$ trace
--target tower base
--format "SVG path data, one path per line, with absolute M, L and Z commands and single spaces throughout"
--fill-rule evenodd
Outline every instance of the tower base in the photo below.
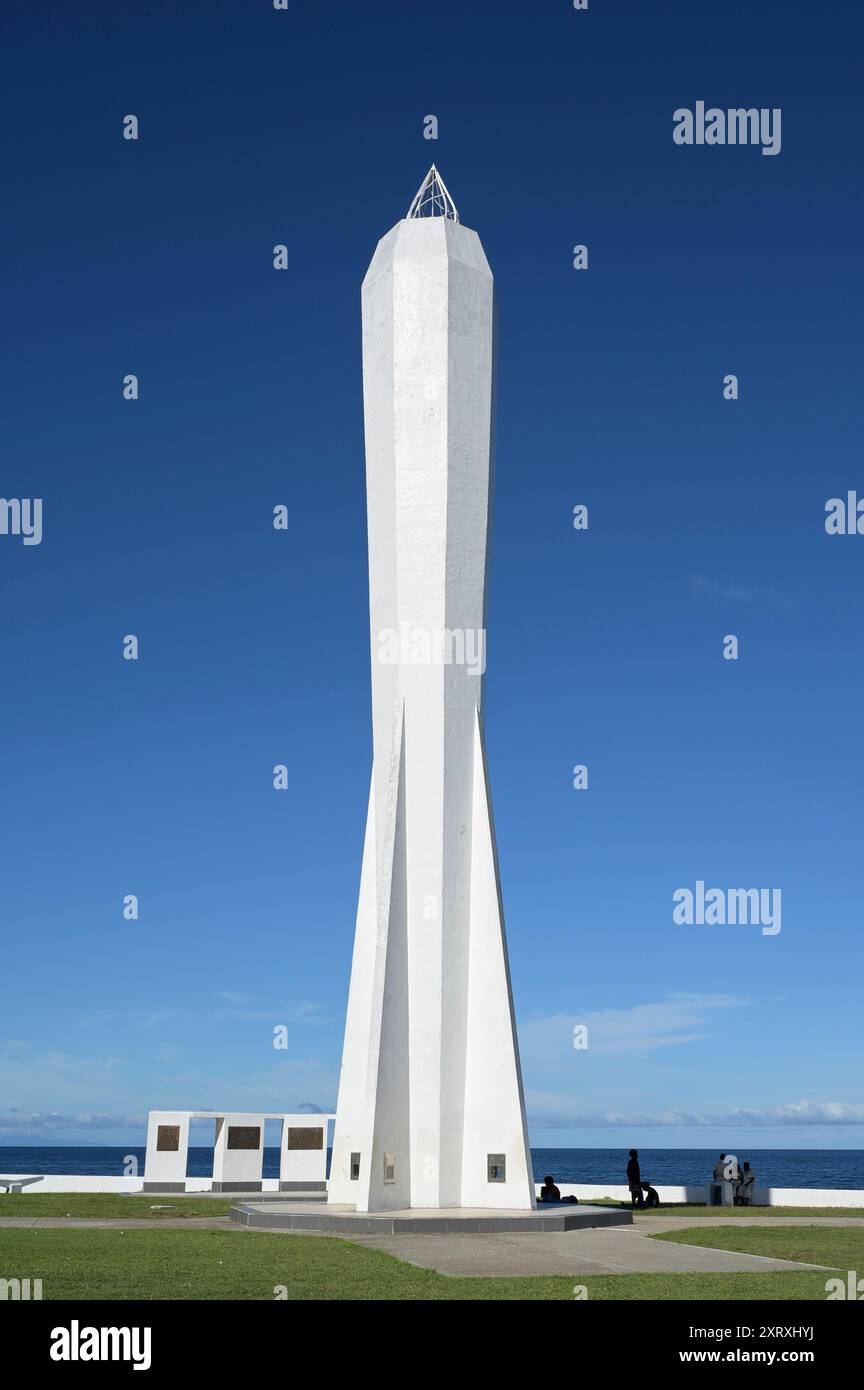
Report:
M 249 1228 L 300 1231 L 312 1230 L 342 1234 L 460 1234 L 534 1232 L 554 1233 L 606 1226 L 628 1226 L 634 1224 L 630 1209 L 570 1205 L 539 1207 L 535 1211 L 458 1208 L 440 1209 L 414 1209 L 380 1212 L 359 1212 L 352 1207 L 305 1202 L 294 1207 L 287 1201 L 267 1202 L 243 1202 L 232 1207 L 229 1214 L 231 1220 Z

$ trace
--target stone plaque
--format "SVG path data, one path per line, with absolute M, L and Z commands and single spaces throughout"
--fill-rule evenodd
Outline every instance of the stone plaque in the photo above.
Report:
M 287 1150 L 319 1150 L 324 1147 L 323 1132 L 323 1127 L 288 1127 Z
M 157 1138 L 156 1147 L 157 1151 L 179 1151 L 180 1143 L 180 1125 L 158 1125 L 157 1130 Z
M 261 1133 L 260 1126 L 228 1126 L 227 1146 L 228 1150 L 257 1150 L 260 1145 L 260 1137 Z
M 506 1156 L 503 1154 L 489 1154 L 487 1157 L 487 1182 L 506 1182 Z

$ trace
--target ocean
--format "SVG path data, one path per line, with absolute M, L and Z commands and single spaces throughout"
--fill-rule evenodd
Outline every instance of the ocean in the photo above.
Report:
M 729 1146 L 741 1162 L 749 1160 L 760 1186 L 843 1189 L 864 1189 L 864 1150 L 752 1149 Z M 144 1147 L 28 1147 L 0 1146 L 0 1176 L 15 1174 L 49 1174 L 122 1176 L 129 1171 L 128 1157 L 136 1158 L 138 1174 L 143 1173 L 145 1153 Z M 531 1149 L 535 1177 L 540 1183 L 547 1173 L 562 1182 L 624 1184 L 628 1152 L 625 1147 L 610 1149 Z M 658 1184 L 699 1184 L 709 1181 L 719 1152 L 713 1149 L 665 1149 L 644 1148 L 639 1151 L 642 1179 Z M 187 1173 L 189 1177 L 212 1177 L 212 1147 L 189 1147 Z M 279 1151 L 277 1147 L 265 1147 L 263 1176 L 278 1177 Z

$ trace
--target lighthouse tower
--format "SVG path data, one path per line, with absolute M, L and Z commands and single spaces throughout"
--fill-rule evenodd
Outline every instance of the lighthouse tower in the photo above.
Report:
M 463 226 L 443 181 L 433 165 L 405 217 L 380 240 L 363 283 L 362 306 L 372 688 L 373 761 L 328 1201 L 365 1211 L 458 1207 L 530 1209 L 534 1199 L 483 733 L 484 615 L 491 477 L 494 334 L 493 278 L 477 233 Z

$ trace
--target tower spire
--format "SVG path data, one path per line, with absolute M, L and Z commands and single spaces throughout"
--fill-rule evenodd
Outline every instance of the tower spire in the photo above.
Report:
M 410 220 L 421 217 L 437 217 L 442 216 L 458 223 L 459 215 L 451 196 L 434 162 L 415 196 L 406 216 Z

